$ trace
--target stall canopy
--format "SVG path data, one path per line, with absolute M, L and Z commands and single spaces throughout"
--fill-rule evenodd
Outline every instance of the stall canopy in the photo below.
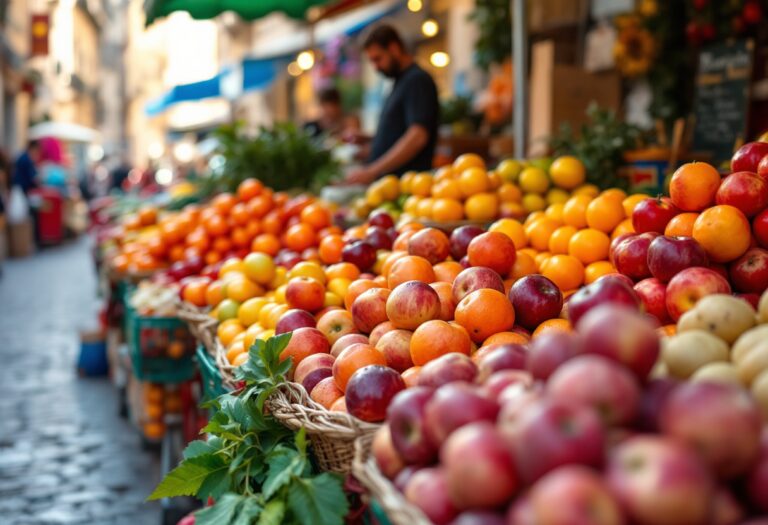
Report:
M 194 19 L 211 19 L 226 11 L 230 11 L 235 13 L 245 20 L 253 20 L 261 18 L 274 12 L 281 12 L 292 18 L 299 19 L 305 18 L 308 9 L 315 6 L 320 6 L 330 3 L 330 0 L 145 0 L 146 25 L 153 23 L 156 19 L 177 11 L 184 11 L 190 14 Z
M 87 127 L 71 123 L 63 122 L 46 121 L 32 126 L 29 130 L 29 138 L 34 140 L 43 138 L 50 137 L 65 141 L 89 143 L 97 142 L 101 139 L 98 131 Z

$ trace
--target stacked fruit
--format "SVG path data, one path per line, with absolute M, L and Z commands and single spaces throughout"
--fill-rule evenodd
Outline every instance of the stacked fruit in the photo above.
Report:
M 240 184 L 236 194 L 219 194 L 203 207 L 189 205 L 178 213 L 170 213 L 160 216 L 155 208 L 145 208 L 126 218 L 117 239 L 121 242 L 120 251 L 112 260 L 112 265 L 118 272 L 134 272 L 140 270 L 154 270 L 176 263 L 180 272 L 185 265 L 214 265 L 232 256 L 243 258 L 250 251 L 259 251 L 286 261 L 292 261 L 316 257 L 316 248 L 320 239 L 331 225 L 331 214 L 326 206 L 305 195 L 293 198 L 265 187 L 256 179 L 247 179 Z
M 164 419 L 164 415 L 179 413 L 181 410 L 181 399 L 178 391 L 173 389 L 166 389 L 162 384 L 144 383 L 140 385 L 142 400 L 138 413 L 142 430 L 144 437 L 150 440 L 159 440 L 164 436 L 166 429 Z
M 741 386 L 708 380 L 689 382 L 648 377 L 661 348 L 654 320 L 641 312 L 631 289 L 620 277 L 607 276 L 573 296 L 570 313 L 576 329 L 572 332 L 552 332 L 535 338 L 527 345 L 503 345 L 475 366 L 472 359 L 460 353 L 449 353 L 424 366 L 416 386 L 396 394 L 389 405 L 386 423 L 374 438 L 372 453 L 382 473 L 435 524 L 558 524 L 577 523 L 602 524 L 641 523 L 650 525 L 694 523 L 742 524 L 747 516 L 768 512 L 768 443 L 764 437 L 764 421 L 757 401 Z M 764 342 L 751 344 L 747 356 L 754 356 Z M 705 350 L 700 346 L 686 345 L 690 355 Z
M 560 157 L 552 163 L 532 161 L 524 164 L 513 160 L 502 161 L 495 170 L 487 170 L 482 158 L 473 154 L 465 154 L 457 158 L 453 164 L 439 169 L 432 173 L 407 173 L 399 180 L 393 176 L 385 177 L 370 186 L 363 202 L 356 205 L 356 209 L 365 216 L 373 209 L 381 207 L 390 212 L 398 208 L 393 201 L 401 206 L 407 218 L 416 218 L 441 222 L 451 222 L 465 220 L 487 223 L 500 217 L 523 218 L 529 213 L 542 210 L 549 204 L 562 203 L 570 196 L 569 192 L 592 191 L 590 186 L 582 187 L 585 180 L 585 168 L 579 160 L 573 157 Z

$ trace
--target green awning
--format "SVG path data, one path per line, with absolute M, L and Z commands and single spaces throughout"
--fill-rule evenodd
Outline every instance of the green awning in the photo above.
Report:
M 231 11 L 237 14 L 244 20 L 254 20 L 275 12 L 281 12 L 294 19 L 304 19 L 307 11 L 310 7 L 328 4 L 332 0 L 145 0 L 146 25 L 152 24 L 156 19 L 177 11 L 186 11 L 195 19 L 211 19 L 226 11 Z

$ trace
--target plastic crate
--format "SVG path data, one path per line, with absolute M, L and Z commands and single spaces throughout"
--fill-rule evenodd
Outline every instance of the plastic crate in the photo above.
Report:
M 128 293 L 125 304 L 127 325 L 127 340 L 130 351 L 133 373 L 138 379 L 155 383 L 179 383 L 192 379 L 196 373 L 192 357 L 195 349 L 195 340 L 183 321 L 174 317 L 161 317 L 141 316 L 130 306 Z M 180 350 L 177 346 L 173 358 L 169 354 L 170 345 L 181 345 Z
M 203 345 L 198 345 L 196 352 L 196 356 L 201 375 L 203 390 L 203 394 L 204 400 L 212 400 L 226 393 L 226 389 L 222 385 L 222 378 L 213 358 L 207 351 Z

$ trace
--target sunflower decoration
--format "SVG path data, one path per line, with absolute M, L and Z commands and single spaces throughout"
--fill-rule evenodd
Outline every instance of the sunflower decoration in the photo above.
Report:
M 624 76 L 633 78 L 646 74 L 652 65 L 656 49 L 654 38 L 648 30 L 642 26 L 639 19 L 633 16 L 619 18 L 616 23 L 619 33 L 614 48 L 614 57 L 618 68 Z

